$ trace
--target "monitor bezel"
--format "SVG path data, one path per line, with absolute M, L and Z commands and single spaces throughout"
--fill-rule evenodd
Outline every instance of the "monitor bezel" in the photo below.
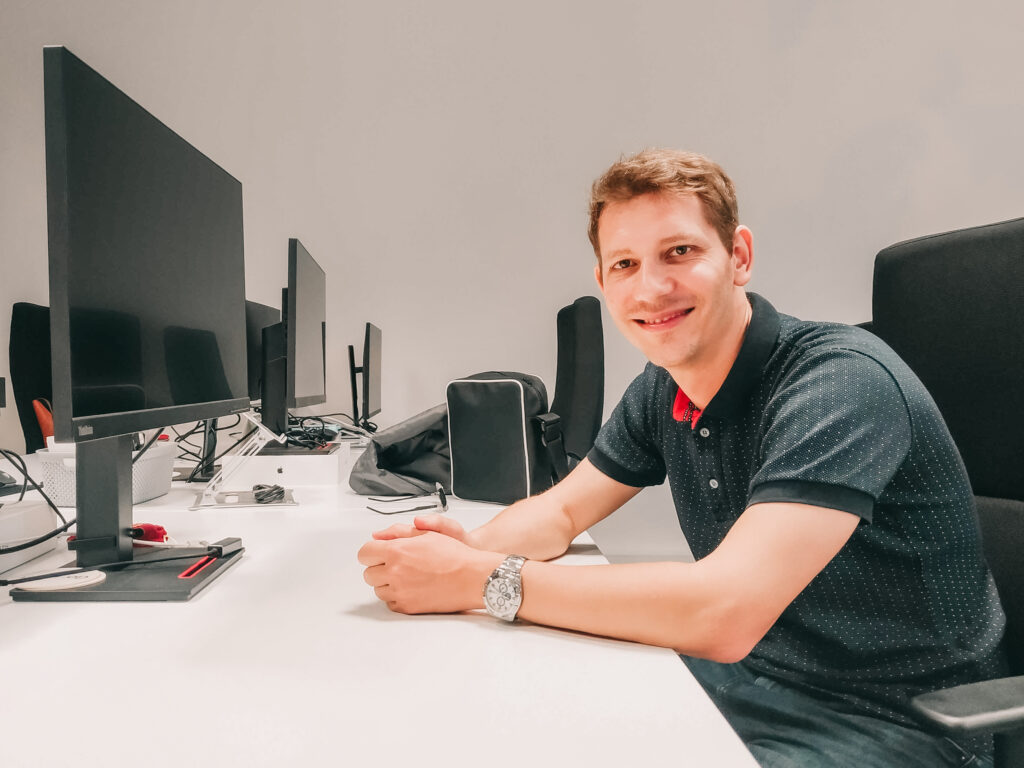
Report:
M 296 397 L 295 392 L 295 379 L 297 367 L 297 318 L 300 301 L 297 288 L 299 250 L 319 270 L 325 298 L 324 304 L 326 313 L 326 274 L 322 267 L 297 238 L 290 238 L 288 250 L 288 282 L 285 318 L 287 371 L 286 376 L 286 389 L 285 408 L 290 409 L 322 404 L 326 402 L 326 366 L 325 362 L 326 346 L 323 331 L 321 338 L 321 364 L 323 368 L 323 380 L 321 393 Z M 321 321 L 322 327 L 326 320 L 325 316 Z
M 253 397 L 253 389 L 248 385 L 252 382 L 247 380 L 247 385 L 250 402 L 254 406 L 262 403 L 263 387 L 263 348 L 262 333 L 263 329 L 279 324 L 283 318 L 280 310 L 272 306 L 246 299 L 247 374 L 254 364 L 258 374 L 257 382 L 259 390 L 259 397 Z M 259 345 L 253 345 L 250 330 L 273 314 L 274 322 L 259 326 Z M 254 362 L 252 353 L 258 351 Z M 256 324 L 250 323 L 251 318 Z M 258 350 L 253 347 L 258 346 Z
M 363 359 L 361 371 L 362 377 L 362 420 L 366 421 L 382 411 L 380 386 L 382 381 L 381 371 L 374 370 L 373 361 L 372 349 L 382 349 L 382 332 L 380 328 L 367 321 L 365 328 L 363 351 Z M 369 403 L 370 399 L 369 393 L 373 384 L 376 384 L 377 405 L 376 409 L 371 411 Z
M 68 175 L 68 119 L 64 75 L 66 66 L 84 67 L 214 166 L 236 185 L 241 197 L 241 183 L 193 145 L 180 136 L 110 81 L 63 46 L 44 46 L 44 95 L 50 316 L 51 320 L 51 354 L 55 440 L 67 442 L 82 442 L 248 411 L 248 396 L 221 400 L 75 417 L 72 411 L 72 400 L 68 277 L 71 254 L 69 229 L 70 211 L 67 191 Z M 244 312 L 239 319 L 244 324 Z

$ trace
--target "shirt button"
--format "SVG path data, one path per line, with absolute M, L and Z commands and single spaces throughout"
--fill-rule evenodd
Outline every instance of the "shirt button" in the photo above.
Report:
M 710 434 L 710 430 L 706 427 L 700 429 L 699 433 L 701 437 L 707 438 Z
M 715 479 L 713 478 L 709 480 L 709 486 L 713 489 L 717 489 L 719 486 L 719 482 Z

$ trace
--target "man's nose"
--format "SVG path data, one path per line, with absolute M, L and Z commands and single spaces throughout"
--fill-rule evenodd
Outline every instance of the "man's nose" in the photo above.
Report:
M 659 260 L 655 259 L 649 259 L 641 263 L 639 271 L 638 298 L 649 300 L 660 297 L 672 291 L 674 286 L 674 280 L 668 267 Z

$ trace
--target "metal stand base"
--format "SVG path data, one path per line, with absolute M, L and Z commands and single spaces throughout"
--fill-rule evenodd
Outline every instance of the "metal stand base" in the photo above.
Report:
M 244 491 L 216 493 L 213 497 L 207 497 L 202 493 L 197 494 L 195 504 L 189 508 L 190 510 L 253 507 L 269 508 L 277 506 L 297 506 L 292 490 L 286 488 L 282 499 L 277 501 L 263 502 L 258 502 L 253 491 Z
M 209 564 L 189 573 L 207 554 L 207 549 L 196 548 L 196 560 L 177 560 L 161 564 L 145 565 L 147 557 L 158 558 L 168 556 L 170 552 L 182 555 L 190 554 L 188 549 L 155 549 L 151 552 L 136 554 L 134 559 L 117 568 L 105 568 L 106 578 L 102 583 L 68 590 L 34 591 L 15 588 L 9 592 L 15 602 L 93 602 L 187 601 L 197 594 L 230 567 L 240 561 L 244 548 L 224 557 L 210 559 Z

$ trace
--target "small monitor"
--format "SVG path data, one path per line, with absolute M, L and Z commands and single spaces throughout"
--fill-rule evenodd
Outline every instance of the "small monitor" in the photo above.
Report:
M 297 238 L 291 238 L 288 247 L 288 286 L 282 292 L 282 322 L 263 329 L 263 372 L 261 414 L 263 424 L 276 434 L 288 434 L 290 409 L 319 404 L 326 401 L 325 355 L 326 333 L 326 276 L 323 270 Z
M 268 328 L 281 322 L 281 313 L 278 309 L 262 304 L 246 300 L 246 331 L 247 353 L 248 393 L 251 402 L 257 403 L 262 399 L 263 365 L 263 329 Z
M 375 426 L 369 419 L 381 411 L 381 383 L 382 337 L 381 329 L 371 323 L 366 323 L 361 366 L 357 366 L 354 346 L 349 346 L 350 375 L 352 392 L 353 422 L 358 426 L 369 431 L 375 431 Z M 360 406 L 360 384 L 362 395 Z M 357 379 L 357 373 L 362 375 Z
M 324 403 L 326 399 L 325 357 L 326 295 L 326 274 L 297 238 L 291 238 L 289 242 L 288 292 L 286 333 L 287 337 L 288 365 L 287 408 L 296 408 Z

